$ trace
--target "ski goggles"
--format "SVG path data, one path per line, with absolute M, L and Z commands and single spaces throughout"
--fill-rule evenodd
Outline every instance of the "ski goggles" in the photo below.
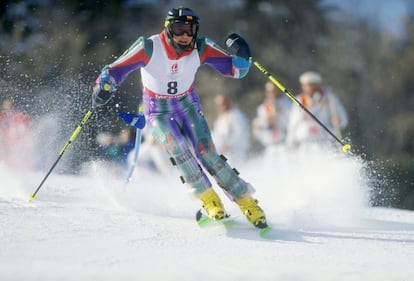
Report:
M 184 22 L 175 22 L 171 24 L 170 29 L 173 35 L 177 36 L 181 36 L 185 33 L 189 36 L 191 37 L 195 35 L 197 28 L 196 24 Z

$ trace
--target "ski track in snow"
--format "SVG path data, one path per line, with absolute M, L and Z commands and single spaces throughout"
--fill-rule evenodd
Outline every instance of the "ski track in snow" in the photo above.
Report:
M 38 200 L 29 203 L 28 197 L 44 176 L 44 172 L 18 172 L 0 163 L 0 280 L 260 280 L 412 280 L 414 273 L 414 213 L 409 211 L 367 207 L 368 187 L 362 161 L 333 153 L 324 153 L 316 149 L 257 158 L 238 168 L 244 178 L 253 184 L 257 191 L 255 195 L 260 201 L 274 230 L 268 239 L 261 239 L 240 214 L 236 206 L 224 198 L 228 212 L 236 217 L 236 225 L 227 228 L 220 223 L 201 230 L 195 223 L 194 216 L 200 205 L 187 192 L 178 179 L 176 172 L 162 176 L 143 169 L 137 170 L 131 183 L 127 186 L 121 181 L 125 175 L 114 173 L 102 164 L 90 163 L 80 176 L 52 174 L 38 194 Z

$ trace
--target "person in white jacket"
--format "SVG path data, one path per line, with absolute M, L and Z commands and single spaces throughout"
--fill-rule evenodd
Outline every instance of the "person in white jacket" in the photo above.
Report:
M 273 83 L 269 81 L 265 85 L 265 92 L 264 90 L 265 97 L 263 102 L 258 106 L 256 118 L 252 121 L 253 133 L 254 138 L 264 146 L 267 150 L 276 146 L 284 145 L 286 138 L 287 126 L 292 103 L 288 98 L 279 91 Z
M 302 93 L 296 98 L 308 109 L 330 130 L 339 137 L 341 137 L 341 130 L 347 126 L 348 122 L 347 114 L 343 106 L 338 97 L 333 94 L 331 90 L 322 87 L 322 78 L 319 73 L 310 71 L 302 74 L 299 79 L 302 87 Z M 325 131 L 305 112 L 299 106 L 292 107 L 289 119 L 287 142 L 290 147 L 296 147 L 306 143 L 324 143 L 331 140 Z
M 220 95 L 215 98 L 215 104 L 218 111 L 218 115 L 213 126 L 213 137 L 218 151 L 226 155 L 233 164 L 239 164 L 246 160 L 249 144 L 249 127 L 248 120 L 244 113 L 225 96 Z

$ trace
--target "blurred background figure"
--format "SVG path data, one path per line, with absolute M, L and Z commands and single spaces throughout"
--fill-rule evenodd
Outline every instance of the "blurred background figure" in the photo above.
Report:
M 144 128 L 142 132 L 143 136 L 143 142 L 140 147 L 138 162 L 138 170 L 142 167 L 147 168 L 158 173 L 167 174 L 171 172 L 171 163 L 165 152 L 148 129 Z M 132 158 L 133 153 L 131 153 L 129 157 L 131 162 L 133 157 Z
M 256 118 L 252 121 L 253 134 L 254 138 L 264 146 L 267 151 L 277 149 L 284 145 L 286 137 L 289 115 L 292 103 L 285 95 L 280 92 L 272 82 L 268 81 L 265 85 L 265 97 L 263 103 L 258 106 Z
M 322 87 L 322 78 L 319 73 L 310 71 L 302 74 L 299 78 L 302 88 L 302 93 L 296 98 L 307 108 L 326 126 L 339 137 L 341 137 L 341 130 L 347 126 L 348 122 L 348 118 L 345 110 L 339 99 L 333 94 L 331 90 Z M 332 140 L 322 128 L 305 112 L 298 106 L 294 106 L 290 112 L 287 138 L 288 146 L 295 147 L 305 143 L 320 143 Z
M 214 100 L 218 114 L 218 115 L 214 123 L 212 133 L 218 152 L 224 154 L 229 160 L 229 162 L 235 165 L 242 163 L 246 159 L 249 146 L 249 134 L 250 130 L 247 117 L 235 104 L 233 104 L 229 98 L 223 95 L 219 95 Z
M 32 168 L 33 161 L 32 156 L 33 151 L 31 143 L 32 143 L 30 133 L 30 119 L 28 115 L 16 108 L 13 100 L 9 99 L 6 99 L 2 102 L 0 114 L 0 161 L 4 161 L 6 164 L 16 168 L 25 169 Z
M 124 166 L 128 166 L 128 157 L 131 151 L 133 151 L 135 144 L 135 136 L 133 132 L 134 128 L 129 128 L 122 129 L 118 135 L 108 132 L 102 132 L 98 134 L 97 138 L 97 142 L 99 145 L 99 153 L 102 159 Z
M 33 11 L 35 11 L 38 6 L 37 0 L 26 1 L 22 0 L 9 1 L 5 0 L 5 3 L 0 14 L 2 14 L 3 20 L 2 24 L 4 30 L 7 34 L 11 35 L 11 39 L 13 43 L 18 43 L 26 39 L 35 31 L 39 29 L 40 25 L 38 21 L 33 15 Z
M 117 143 L 115 137 L 112 133 L 108 132 L 102 132 L 97 135 L 97 142 L 99 145 L 99 150 L 100 157 L 104 160 L 115 162 L 119 161 L 121 153 L 121 149 Z
M 128 127 L 121 130 L 119 134 L 114 134 L 110 132 L 102 132 L 98 134 L 96 139 L 99 146 L 98 152 L 101 159 L 120 168 L 124 168 L 133 163 L 135 147 L 135 128 L 131 127 Z M 167 174 L 171 169 L 171 163 L 160 145 L 156 141 L 150 132 L 145 127 L 142 132 L 143 136 L 140 146 L 138 161 L 138 169 L 144 168 L 156 172 Z

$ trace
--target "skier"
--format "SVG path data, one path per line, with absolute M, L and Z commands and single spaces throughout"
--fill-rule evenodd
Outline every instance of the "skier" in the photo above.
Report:
M 267 228 L 265 214 L 251 194 L 255 190 L 239 176 L 238 172 L 230 167 L 225 157 L 217 153 L 208 126 L 201 110 L 199 98 L 194 89 L 195 74 L 201 64 L 206 64 L 226 76 L 241 78 L 247 74 L 251 64 L 249 47 L 243 38 L 236 34 L 231 34 L 226 40 L 227 52 L 205 37 L 198 37 L 199 25 L 199 18 L 191 9 L 180 7 L 171 9 L 166 16 L 164 29 L 161 33 L 147 38 L 141 37 L 117 60 L 104 68 L 96 81 L 93 93 L 93 107 L 105 105 L 112 97 L 117 87 L 132 71 L 140 69 L 143 86 L 143 99 L 147 123 L 154 136 L 168 153 L 172 162 L 178 169 L 181 175 L 181 180 L 189 185 L 192 191 L 201 201 L 209 217 L 215 220 L 220 220 L 226 217 L 226 212 L 221 201 L 200 164 L 211 174 L 231 200 L 235 201 L 248 220 L 257 228 Z
M 239 107 L 232 103 L 228 97 L 220 95 L 215 98 L 215 104 L 218 111 L 218 115 L 214 123 L 212 132 L 214 141 L 218 150 L 219 151 L 229 156 L 230 162 L 239 164 L 244 162 L 246 160 L 249 146 L 249 127 L 248 120 L 244 113 L 240 109 Z
M 302 87 L 302 93 L 296 98 L 307 108 L 323 123 L 331 130 L 335 132 L 338 137 L 341 137 L 341 129 L 345 128 L 348 122 L 348 118 L 346 112 L 339 99 L 328 89 L 322 87 L 322 78 L 319 73 L 310 71 L 302 74 L 299 79 Z M 289 146 L 294 147 L 307 143 L 319 143 L 323 142 L 327 139 L 325 132 L 321 130 L 320 126 L 298 107 L 293 107 L 290 114 L 288 129 L 287 142 Z

